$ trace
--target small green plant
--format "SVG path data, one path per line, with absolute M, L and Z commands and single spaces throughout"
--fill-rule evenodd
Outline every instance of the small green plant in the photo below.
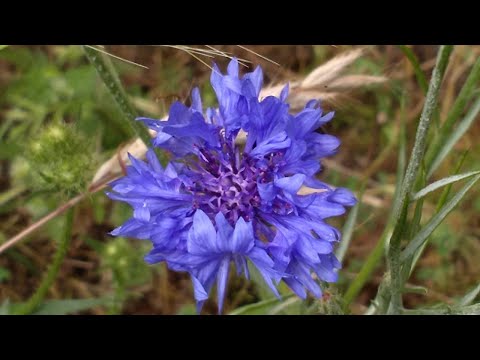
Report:
M 79 193 L 86 191 L 87 186 L 91 180 L 96 165 L 92 142 L 85 138 L 83 134 L 76 130 L 74 126 L 68 124 L 60 123 L 51 125 L 39 132 L 38 136 L 34 137 L 25 151 L 25 156 L 28 160 L 30 165 L 32 184 L 34 188 L 46 189 L 64 193 L 65 197 L 70 197 Z

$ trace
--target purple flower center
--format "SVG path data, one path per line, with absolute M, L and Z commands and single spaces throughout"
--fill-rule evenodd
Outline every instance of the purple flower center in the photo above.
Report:
M 213 216 L 221 211 L 227 219 L 233 226 L 241 216 L 246 221 L 251 221 L 254 217 L 255 208 L 261 205 L 261 200 L 256 181 L 265 182 L 267 173 L 263 170 L 258 169 L 248 156 L 241 157 L 239 150 L 232 141 L 221 136 L 221 149 L 198 148 L 198 159 L 187 163 L 190 169 L 194 174 L 192 184 L 185 189 L 194 195 L 193 207 Z

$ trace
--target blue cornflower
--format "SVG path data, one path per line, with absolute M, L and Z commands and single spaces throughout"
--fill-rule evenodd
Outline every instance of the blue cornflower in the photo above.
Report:
M 172 104 L 167 121 L 144 118 L 137 119 L 158 132 L 152 144 L 170 153 L 171 161 L 166 167 L 162 167 L 152 149 L 147 152 L 147 163 L 130 157 L 132 165 L 128 167 L 126 176 L 111 183 L 113 192 L 107 194 L 113 199 L 126 202 L 133 207 L 133 217 L 111 233 L 116 236 L 126 236 L 150 240 L 154 247 L 144 259 L 149 263 L 166 262 L 171 270 L 190 272 L 199 312 L 216 280 L 219 312 L 222 308 L 230 265 L 234 264 L 238 272 L 249 276 L 248 262 L 255 266 L 275 295 L 279 296 L 274 284 L 283 281 L 301 298 L 307 297 L 307 290 L 317 297 L 323 295 L 317 279 L 329 282 L 335 282 L 340 264 L 333 254 L 334 243 L 340 240 L 340 232 L 324 221 L 328 218 L 345 214 L 346 208 L 357 203 L 354 195 L 347 189 L 331 187 L 315 178 L 321 167 L 320 160 L 336 153 L 340 143 L 336 137 L 316 132 L 318 128 L 333 118 L 333 112 L 324 114 L 317 101 L 311 101 L 297 114 L 290 114 L 287 101 L 288 85 L 283 89 L 279 97 L 269 96 L 260 101 L 259 96 L 263 80 L 261 67 L 239 78 L 238 62 L 235 58 L 230 62 L 226 75 L 222 75 L 218 67 L 214 66 L 211 82 L 219 103 L 218 108 L 209 108 L 204 112 L 198 88 L 192 91 L 192 105 L 188 107 L 179 102 Z M 318 190 L 308 195 L 297 194 L 303 185 Z M 241 139 L 244 133 L 246 137 L 243 146 Z

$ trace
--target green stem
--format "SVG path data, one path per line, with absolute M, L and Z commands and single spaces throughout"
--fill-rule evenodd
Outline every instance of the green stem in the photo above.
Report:
M 449 59 L 454 46 L 448 45 L 442 45 L 438 52 L 436 65 L 433 71 L 426 98 L 418 126 L 414 145 L 399 195 L 393 206 L 393 223 L 396 224 L 401 215 L 401 211 L 415 182 L 419 168 L 425 152 L 427 136 L 430 125 L 431 117 L 436 106 L 440 87 Z
M 418 126 L 414 145 L 399 195 L 393 205 L 392 216 L 392 221 L 394 228 L 394 235 L 391 239 L 387 256 L 388 272 L 390 276 L 390 291 L 391 301 L 389 309 L 392 314 L 397 314 L 401 311 L 402 295 L 401 290 L 403 287 L 400 257 L 402 235 L 408 209 L 408 202 L 409 196 L 415 184 L 420 166 L 424 156 L 427 142 L 427 136 L 431 121 L 432 115 L 436 107 L 438 97 L 441 84 L 449 59 L 454 46 L 448 45 L 442 45 L 439 50 L 436 63 L 428 89 L 425 102 Z
M 436 207 L 435 213 L 439 212 L 446 202 L 450 193 L 453 183 L 448 185 L 444 188 Z M 467 156 L 469 150 L 465 150 L 460 157 L 460 159 L 456 168 L 453 174 L 455 175 L 459 174 Z
M 447 45 L 441 46 L 437 58 L 437 62 L 432 74 L 432 78 L 427 92 L 425 104 L 420 119 L 415 140 L 414 148 L 404 176 L 401 181 L 397 181 L 397 189 L 393 203 L 393 209 L 390 214 L 389 219 L 380 239 L 373 251 L 367 259 L 359 273 L 347 290 L 344 297 L 344 305 L 346 309 L 358 294 L 375 269 L 382 257 L 386 243 L 390 241 L 392 234 L 395 230 L 403 213 L 408 196 L 412 189 L 422 160 L 425 152 L 426 144 L 426 139 L 432 115 L 437 102 L 440 85 L 444 75 L 453 46 Z M 397 282 L 396 278 L 401 276 L 400 272 L 399 274 L 390 274 L 389 280 Z M 398 169 L 402 168 L 400 160 Z M 402 176 L 398 171 L 397 177 Z
M 389 281 L 390 287 L 389 285 L 390 301 L 389 314 L 399 314 L 399 313 L 403 307 L 402 302 L 402 291 L 403 286 L 401 274 L 401 265 L 400 261 L 401 243 L 404 233 L 406 227 L 405 224 L 407 216 L 408 202 L 406 202 L 403 209 L 402 214 L 389 243 L 387 255 L 387 266 L 389 270 L 388 273 L 390 277 Z
M 362 201 L 362 199 L 367 183 L 367 179 L 365 179 L 362 185 L 358 195 L 358 201 L 356 205 L 351 209 L 347 219 L 344 226 L 342 233 L 342 240 L 340 244 L 335 253 L 336 256 L 339 262 L 342 263 L 347 250 L 351 241 L 354 230 L 356 224 L 357 218 Z
M 416 56 L 412 50 L 413 49 L 411 49 L 404 45 L 399 45 L 399 49 L 403 52 L 412 65 L 414 70 L 417 81 L 423 93 L 426 94 L 427 92 L 428 86 L 428 82 L 424 73 Z
M 56 252 L 54 256 L 53 261 L 50 266 L 39 287 L 26 303 L 19 309 L 18 313 L 23 315 L 30 314 L 36 310 L 45 297 L 49 289 L 55 280 L 66 255 L 71 238 L 74 215 L 74 208 L 70 208 L 66 215 L 66 218 L 63 237 L 61 238 Z
M 127 94 L 122 86 L 117 73 L 110 59 L 110 58 L 91 47 L 83 45 L 83 49 L 89 61 L 95 68 L 98 74 L 107 88 L 109 92 L 118 106 L 123 116 L 123 120 L 127 125 L 131 136 L 138 135 L 148 148 L 151 144 L 151 137 L 148 130 L 144 124 L 134 120 L 139 116 L 137 112 L 130 102 Z M 156 148 L 154 149 L 162 164 L 165 165 L 167 161 L 166 157 L 167 156 Z

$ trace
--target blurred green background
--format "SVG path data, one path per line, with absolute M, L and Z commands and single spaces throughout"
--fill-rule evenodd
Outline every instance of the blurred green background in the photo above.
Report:
M 0 245 L 77 195 L 86 191 L 98 167 L 132 139 L 130 129 L 120 119 L 122 115 L 80 46 L 38 46 L 9 46 L 0 50 Z M 340 153 L 325 163 L 322 179 L 358 191 L 363 180 L 368 179 L 362 205 L 338 284 L 326 286 L 325 296 L 321 301 L 291 302 L 276 313 L 338 313 L 339 296 L 354 277 L 377 242 L 386 222 L 385 213 L 390 210 L 395 183 L 399 121 L 406 120 L 408 145 L 410 150 L 424 99 L 424 89 L 411 63 L 398 46 L 366 46 L 363 54 L 343 75 L 362 75 L 367 76 L 332 90 L 325 88 L 329 95 L 323 106 L 336 112 L 335 119 L 323 129 L 343 140 Z M 149 248 L 148 242 L 108 236 L 108 232 L 130 217 L 131 210 L 123 204 L 111 201 L 100 191 L 86 197 L 75 206 L 71 241 L 57 277 L 46 293 L 41 313 L 124 314 L 191 314 L 195 312 L 191 285 L 188 275 L 168 271 L 164 265 L 149 266 L 142 260 Z M 409 284 L 425 286 L 429 290 L 405 295 L 405 306 L 414 308 L 420 304 L 451 303 L 477 283 L 480 276 L 480 201 L 477 188 L 473 188 L 461 204 L 436 231 Z M 205 105 L 214 105 L 215 98 L 209 83 L 210 69 L 195 57 L 179 49 L 156 46 L 105 46 L 104 51 L 149 68 L 110 58 L 129 97 L 139 114 L 159 118 L 165 115 L 171 103 L 177 100 L 189 102 L 189 93 L 194 86 L 200 86 Z M 26 301 L 36 290 L 53 257 L 57 243 L 64 234 L 65 214 L 57 217 L 0 256 L 0 310 Z M 251 61 L 250 66 L 262 65 L 266 84 L 276 84 L 301 78 L 318 66 L 357 47 L 351 46 L 256 46 L 248 48 L 276 62 L 278 66 L 247 50 L 234 46 L 215 47 Z M 442 86 L 436 119 L 443 119 L 451 107 L 480 51 L 480 46 L 456 46 Z M 475 122 L 434 175 L 433 180 L 452 175 L 463 158 L 462 171 L 480 169 L 480 146 L 475 140 L 480 132 L 480 126 Z M 270 298 L 261 285 L 231 275 L 225 312 Z M 383 265 L 377 269 L 350 308 L 351 313 L 362 313 L 375 295 L 384 271 Z M 409 46 L 429 80 L 438 46 Z M 426 210 L 434 211 L 439 192 L 426 198 Z M 204 313 L 216 313 L 215 301 L 208 300 Z M 217 55 L 214 60 L 224 69 L 228 59 Z M 385 81 L 369 81 L 368 76 L 386 77 Z M 345 218 L 331 222 L 341 228 Z M 262 314 L 262 308 L 248 310 Z M 213 59 L 201 57 L 209 65 Z

